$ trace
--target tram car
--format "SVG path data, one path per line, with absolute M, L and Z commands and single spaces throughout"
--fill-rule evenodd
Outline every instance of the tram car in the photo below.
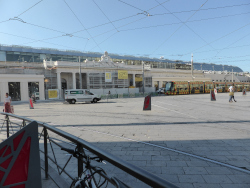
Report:
M 166 83 L 165 90 L 165 94 L 168 95 L 176 95 L 191 94 L 195 94 L 210 93 L 210 89 L 211 90 L 217 89 L 217 92 L 220 93 L 228 92 L 228 88 L 233 85 L 235 86 L 237 92 L 242 92 L 243 89 L 247 90 L 245 91 L 250 91 L 250 83 L 236 82 L 235 83 L 231 82 L 220 82 L 204 81 L 206 82 L 200 81 L 170 81 Z
M 178 95 L 189 94 L 189 86 L 188 81 L 176 81 L 171 82 L 167 82 L 166 86 L 165 87 L 165 94 L 168 95 Z

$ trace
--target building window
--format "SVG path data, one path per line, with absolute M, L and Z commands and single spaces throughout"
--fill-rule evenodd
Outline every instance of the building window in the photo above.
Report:
M 20 84 L 20 82 L 10 82 L 8 83 L 9 91 L 9 96 L 11 97 L 12 101 L 20 101 L 21 99 Z

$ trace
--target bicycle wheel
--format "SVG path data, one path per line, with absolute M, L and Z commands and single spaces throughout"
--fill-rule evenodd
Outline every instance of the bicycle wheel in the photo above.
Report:
M 81 185 L 81 180 L 77 179 L 76 179 L 74 180 L 73 180 L 70 186 L 70 188 L 84 188 L 86 187 Z

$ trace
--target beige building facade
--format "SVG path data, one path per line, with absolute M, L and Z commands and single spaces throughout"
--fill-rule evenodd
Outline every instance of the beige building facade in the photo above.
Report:
M 38 94 L 40 100 L 45 100 L 44 93 L 44 75 L 35 75 L 15 74 L 0 74 L 0 102 L 4 102 L 5 96 L 6 93 L 10 93 L 9 94 L 12 98 L 12 100 L 17 101 L 28 101 L 31 94 L 33 94 L 35 91 L 40 93 Z

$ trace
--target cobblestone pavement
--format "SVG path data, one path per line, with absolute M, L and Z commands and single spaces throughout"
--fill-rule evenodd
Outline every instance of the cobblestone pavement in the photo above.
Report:
M 228 94 L 217 94 L 217 101 L 210 101 L 209 94 L 152 97 L 152 111 L 143 111 L 143 98 L 113 99 L 108 101 L 104 100 L 96 104 L 84 103 L 72 105 L 62 103 L 62 101 L 52 102 L 40 102 L 35 105 L 35 109 L 29 109 L 28 104 L 15 104 L 15 114 L 33 119 L 39 121 L 46 122 L 53 126 L 94 144 L 103 149 L 129 162 L 163 178 L 183 188 L 208 188 L 212 187 L 221 188 L 229 188 L 250 187 L 250 140 L 250 116 L 250 96 L 244 96 L 240 93 L 236 93 L 235 96 L 237 103 L 228 103 Z M 110 176 L 114 175 L 132 187 L 148 187 L 148 186 L 120 170 L 110 164 L 101 165 Z M 64 164 L 68 157 L 59 148 L 55 148 L 59 163 Z M 76 176 L 77 168 L 73 165 L 77 160 L 72 160 L 66 169 Z M 42 187 L 54 187 L 52 182 Z M 63 175 L 69 183 L 70 179 Z M 49 180 L 43 180 L 44 183 Z

